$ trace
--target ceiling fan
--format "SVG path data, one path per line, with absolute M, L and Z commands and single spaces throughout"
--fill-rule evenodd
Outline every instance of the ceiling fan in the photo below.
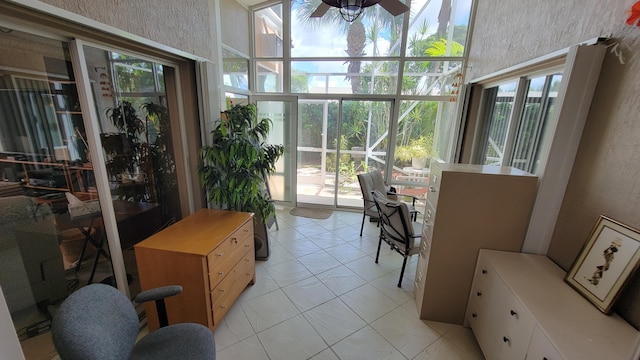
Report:
M 343 18 L 347 21 L 352 22 L 356 20 L 362 12 L 364 8 L 378 4 L 395 17 L 409 10 L 409 7 L 398 0 L 322 0 L 322 2 L 314 12 L 309 16 L 313 18 L 321 17 L 332 7 L 338 8 Z

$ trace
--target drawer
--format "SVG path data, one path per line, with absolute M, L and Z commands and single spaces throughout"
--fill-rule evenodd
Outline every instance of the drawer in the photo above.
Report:
M 210 273 L 215 271 L 217 266 L 236 249 L 241 246 L 247 247 L 244 241 L 245 239 L 252 238 L 253 230 L 253 222 L 249 221 L 232 233 L 218 246 L 209 254 L 207 256 L 208 270 Z
M 496 331 L 494 339 L 499 345 L 506 358 L 511 359 L 525 359 L 526 354 L 535 325 L 535 319 L 528 311 L 509 291 L 503 283 L 499 283 L 505 288 L 496 291 L 496 295 L 503 294 L 499 299 L 490 299 L 490 301 L 500 301 L 500 305 L 497 307 L 496 322 L 499 326 Z
M 435 210 L 427 200 L 426 205 L 425 214 L 423 222 L 422 234 L 428 238 L 430 243 L 433 236 L 433 227 L 435 219 Z
M 209 289 L 215 288 L 228 274 L 240 260 L 243 257 L 250 252 L 253 253 L 253 239 L 249 237 L 246 237 L 233 246 L 231 252 L 221 257 L 214 263 L 212 271 L 209 274 Z
M 255 270 L 255 264 L 253 254 L 247 253 L 233 269 L 230 273 L 211 293 L 214 321 L 214 325 L 221 320 L 239 296 L 253 279 Z
M 563 360 L 563 358 L 555 347 L 540 329 L 540 328 L 536 326 L 533 332 L 533 335 L 527 353 L 526 360 Z

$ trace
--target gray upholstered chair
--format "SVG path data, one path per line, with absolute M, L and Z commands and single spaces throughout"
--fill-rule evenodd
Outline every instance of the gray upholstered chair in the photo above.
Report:
M 414 209 L 416 197 L 409 195 L 397 193 L 393 191 L 385 185 L 382 174 L 379 169 L 370 172 L 357 175 L 364 202 L 363 215 L 360 232 L 360 236 L 362 236 L 364 224 L 366 216 L 369 216 L 372 221 L 378 218 L 378 213 L 372 194 L 375 191 L 385 194 L 386 193 L 388 197 L 394 200 L 399 196 L 406 196 L 412 198 L 412 204 L 410 210 L 413 220 L 416 220 L 418 211 Z
M 373 195 L 374 201 L 378 211 L 380 230 L 380 237 L 375 262 L 378 263 L 382 241 L 384 241 L 394 250 L 404 257 L 400 278 L 397 286 L 401 287 L 403 277 L 407 261 L 410 256 L 419 253 L 421 232 L 420 224 L 412 221 L 410 212 L 407 204 L 389 199 L 382 193 L 378 191 L 374 191 Z
M 159 329 L 143 337 L 136 343 L 139 329 L 139 320 L 132 302 L 114 287 L 102 284 L 91 284 L 76 291 L 63 302 L 54 318 L 51 331 L 54 344 L 62 360 L 77 360 L 164 359 L 206 359 L 215 360 L 216 354 L 213 334 L 209 328 L 200 324 L 186 323 L 170 325 Z M 162 302 L 165 297 L 175 295 L 183 289 L 178 285 L 149 290 L 141 293 L 135 299 L 151 300 Z

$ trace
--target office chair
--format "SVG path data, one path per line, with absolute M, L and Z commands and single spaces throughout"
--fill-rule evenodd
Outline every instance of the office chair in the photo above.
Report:
M 215 360 L 216 352 L 213 334 L 210 329 L 203 325 L 191 323 L 182 323 L 163 327 L 143 337 L 136 343 L 139 327 L 138 316 L 132 303 L 126 296 L 112 286 L 101 284 L 91 284 L 76 291 L 63 302 L 53 320 L 51 332 L 54 344 L 62 360 L 81 360 L 168 359 L 180 359 Z M 182 291 L 181 286 L 168 286 L 142 292 L 136 297 L 136 301 L 154 301 L 158 304 L 164 302 L 164 298 L 175 295 Z M 164 318 L 166 323 L 166 315 L 160 314 L 162 305 L 158 309 L 160 319 Z
M 411 214 L 408 207 L 405 203 L 394 201 L 389 199 L 383 194 L 378 191 L 373 191 L 374 202 L 378 210 L 380 230 L 379 241 L 375 262 L 378 262 L 382 241 L 385 241 L 394 250 L 404 257 L 400 278 L 397 286 L 401 287 L 403 277 L 408 257 L 419 252 L 420 249 L 421 225 L 412 221 Z

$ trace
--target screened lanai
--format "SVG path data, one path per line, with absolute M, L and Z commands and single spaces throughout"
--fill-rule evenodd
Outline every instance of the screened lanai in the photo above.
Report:
M 228 105 L 250 101 L 258 104 L 259 117 L 269 117 L 277 130 L 271 141 L 283 143 L 290 150 L 281 162 L 269 185 L 274 199 L 296 205 L 304 204 L 331 207 L 362 207 L 362 201 L 356 174 L 378 169 L 382 172 L 388 185 L 424 200 L 429 180 L 429 162 L 435 159 L 449 161 L 452 157 L 455 141 L 459 86 L 463 79 L 466 41 L 471 11 L 471 1 L 451 0 L 433 0 L 411 1 L 409 12 L 394 17 L 380 6 L 370 6 L 353 22 L 345 21 L 336 9 L 330 9 L 322 18 L 309 18 L 321 1 L 293 0 L 252 7 L 253 45 L 252 54 L 241 54 L 230 48 L 224 51 L 224 80 Z

